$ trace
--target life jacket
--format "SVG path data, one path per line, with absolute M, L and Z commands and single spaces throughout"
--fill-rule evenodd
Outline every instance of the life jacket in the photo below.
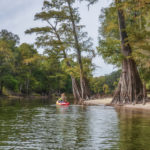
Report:
M 63 101 L 62 98 L 59 98 L 58 101 Z

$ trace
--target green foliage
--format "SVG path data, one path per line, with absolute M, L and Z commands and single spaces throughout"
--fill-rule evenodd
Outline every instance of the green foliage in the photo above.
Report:
M 119 67 L 122 61 L 123 56 L 122 55 L 120 52 L 120 40 L 116 40 L 118 39 L 114 40 L 113 38 L 109 38 L 109 36 L 107 39 L 103 40 L 99 40 L 99 47 L 97 48 L 98 52 L 103 58 L 107 63 L 115 65 Z
M 103 58 L 106 62 L 117 66 L 119 67 L 121 64 L 123 56 L 122 55 L 120 50 L 121 48 L 120 40 L 119 35 L 119 29 L 118 24 L 117 11 L 113 4 L 108 8 L 102 9 L 102 13 L 99 18 L 101 23 L 101 27 L 99 29 L 99 46 L 97 48 L 98 52 Z
M 102 94 L 103 92 L 103 86 L 105 82 L 105 77 L 95 77 L 97 78 L 92 78 L 90 82 L 91 91 L 96 94 L 98 93 Z
M 4 85 L 6 87 L 8 87 L 6 88 L 12 91 L 17 92 L 18 92 L 19 86 L 19 82 L 14 76 L 7 74 L 9 75 L 7 75 L 3 77 Z
M 120 75 L 120 71 L 115 71 L 111 73 L 111 74 L 103 76 L 91 78 L 90 82 L 90 86 L 91 90 L 93 93 L 93 94 L 97 94 L 98 93 L 102 95 L 107 94 L 112 94 L 115 89 L 117 84 L 119 80 Z
M 8 41 L 6 42 L 13 48 L 15 46 L 17 45 L 15 44 L 19 44 L 20 40 L 18 36 L 19 35 L 12 34 L 14 33 L 9 32 L 6 30 L 1 30 L 0 35 L 0 40 L 4 41 Z
M 116 87 L 120 75 L 120 71 L 114 72 L 112 74 L 93 78 L 92 73 L 95 67 L 92 63 L 92 59 L 94 55 L 91 39 L 88 36 L 87 32 L 84 31 L 84 26 L 79 23 L 81 19 L 77 7 L 74 8 L 75 0 L 69 0 L 72 11 L 72 15 L 71 15 L 67 1 L 68 0 L 44 0 L 42 10 L 35 15 L 35 20 L 39 20 L 44 22 L 46 26 L 31 28 L 25 32 L 29 34 L 35 33 L 37 38 L 35 45 L 44 49 L 44 55 L 40 55 L 34 45 L 32 45 L 25 43 L 19 45 L 19 37 L 16 35 L 3 29 L 0 33 L 0 95 L 4 89 L 25 94 L 30 94 L 34 92 L 41 94 L 46 94 L 58 92 L 72 92 L 70 75 L 74 77 L 78 80 L 80 79 L 81 64 L 79 61 L 79 57 L 82 60 L 83 72 L 86 78 L 90 79 L 90 87 L 93 94 L 99 93 L 102 94 L 111 94 Z M 111 5 L 108 8 L 102 9 L 102 14 L 99 18 L 101 25 L 99 29 L 99 45 L 97 48 L 98 54 L 102 56 L 106 62 L 120 67 L 123 57 L 120 51 L 121 47 L 118 23 L 117 9 L 118 5 L 124 10 L 126 28 L 132 50 L 132 56 L 136 61 L 141 76 L 147 87 L 150 88 L 150 39 L 150 5 L 148 4 L 149 0 L 125 0 L 119 5 L 113 1 Z M 75 23 L 75 27 L 78 40 L 78 46 L 75 38 L 75 32 L 72 25 L 72 18 Z M 99 0 L 86 0 L 91 5 Z
M 5 30 L 2 30 L 2 32 L 0 32 L 0 74 L 1 72 L 0 81 L 0 91 L 2 95 L 3 89 L 5 89 L 4 93 L 6 93 L 7 89 L 13 92 L 25 94 L 30 94 L 34 92 L 41 94 L 46 94 L 64 91 L 67 92 L 71 92 L 71 81 L 67 74 L 62 70 L 62 65 L 60 61 L 60 57 L 56 54 L 52 53 L 47 56 L 43 56 L 39 54 L 32 44 L 30 45 L 26 43 L 20 44 L 22 45 L 17 46 L 18 39 L 19 39 L 17 35 L 15 35 L 12 33 Z
M 105 94 L 108 94 L 109 92 L 109 86 L 106 84 L 103 85 L 103 90 Z
M 72 16 L 75 23 L 77 36 L 78 36 L 79 46 L 81 53 L 86 51 L 87 57 L 86 55 L 84 59 L 90 59 L 93 57 L 94 53 L 92 49 L 92 43 L 86 32 L 83 31 L 84 26 L 80 24 L 80 16 L 78 10 L 78 8 L 73 7 L 75 2 L 75 0 L 69 0 L 71 5 L 72 13 L 73 14 L 70 14 L 70 10 L 68 5 L 67 0 L 47 0 L 43 2 L 43 7 L 41 12 L 35 14 L 35 20 L 45 21 L 45 26 L 32 28 L 26 31 L 27 35 L 28 34 L 36 33 L 37 36 L 36 41 L 36 45 L 45 49 L 45 54 L 51 55 L 55 55 L 60 59 L 64 61 L 63 66 L 65 72 L 75 77 L 77 77 L 80 75 L 76 72 L 80 72 L 80 68 L 78 62 L 79 55 L 76 48 L 77 46 L 74 37 L 74 31 L 72 27 L 72 19 L 71 21 Z M 91 74 L 91 70 L 86 67 L 85 72 L 89 71 L 89 74 Z M 72 65 L 68 66 L 68 63 Z M 86 64 L 82 67 L 86 66 Z
M 123 59 L 121 52 L 119 31 L 118 22 L 117 10 L 118 4 L 124 11 L 126 26 L 126 31 L 128 35 L 129 39 L 128 39 L 132 49 L 132 56 L 131 56 L 136 62 L 141 76 L 144 82 L 149 82 L 149 78 L 148 74 L 150 73 L 150 46 L 149 42 L 150 36 L 150 20 L 149 22 L 150 14 L 150 5 L 147 5 L 148 1 L 139 0 L 141 1 L 133 0 L 135 1 L 129 0 L 125 0 L 120 3 L 120 4 L 113 2 L 112 3 L 109 7 L 102 10 L 102 15 L 100 15 L 100 19 L 101 25 L 99 29 L 99 45 L 97 49 L 99 54 L 101 55 L 106 62 L 115 65 L 119 67 L 120 66 Z

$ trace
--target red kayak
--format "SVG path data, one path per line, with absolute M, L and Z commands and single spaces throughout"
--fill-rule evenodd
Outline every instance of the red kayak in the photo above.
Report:
M 57 105 L 69 105 L 71 103 L 67 102 L 61 102 L 57 101 L 56 104 Z

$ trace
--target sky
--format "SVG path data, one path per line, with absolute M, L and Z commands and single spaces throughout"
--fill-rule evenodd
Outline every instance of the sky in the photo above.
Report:
M 32 27 L 38 27 L 43 25 L 44 24 L 40 21 L 34 21 L 34 16 L 36 13 L 41 11 L 43 0 L 0 0 L 1 1 L 0 10 L 0 18 L 1 22 L 0 26 L 0 30 L 5 29 L 15 34 L 19 35 L 21 44 L 22 43 L 26 42 L 32 44 L 33 44 L 35 40 L 35 35 L 25 35 L 24 31 Z M 92 37 L 95 50 L 98 43 L 98 29 L 100 25 L 99 18 L 98 20 L 102 8 L 106 7 L 110 4 L 112 0 L 100 0 L 98 3 L 90 7 L 89 11 L 86 3 L 79 3 L 75 4 L 79 7 L 79 11 L 81 16 L 81 24 L 84 24 L 86 27 L 86 32 L 87 30 L 89 36 Z M 93 63 L 97 66 L 95 71 L 93 73 L 94 76 L 99 76 L 103 75 L 108 74 L 115 70 L 115 68 L 111 65 L 105 63 L 103 59 L 99 56 L 97 56 L 97 57 L 93 59 Z M 42 51 L 40 48 L 39 52 L 42 53 Z

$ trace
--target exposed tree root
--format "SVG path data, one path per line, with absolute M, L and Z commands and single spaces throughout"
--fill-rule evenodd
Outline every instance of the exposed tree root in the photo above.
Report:
M 124 59 L 123 61 L 122 68 L 122 72 L 119 83 L 114 95 L 113 99 L 111 103 L 114 104 L 130 104 L 143 103 L 144 99 L 145 99 L 143 90 L 143 86 L 138 72 L 137 69 L 136 65 L 133 59 L 129 58 L 130 59 Z

